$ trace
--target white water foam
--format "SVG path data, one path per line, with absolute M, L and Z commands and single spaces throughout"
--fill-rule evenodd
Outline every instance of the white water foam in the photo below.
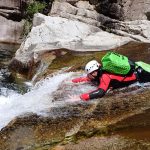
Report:
M 0 130 L 4 127 L 12 120 L 16 117 L 24 114 L 32 112 L 41 115 L 45 115 L 46 112 L 52 107 L 58 107 L 64 105 L 65 105 L 65 101 L 53 102 L 52 103 L 53 97 L 53 92 L 57 91 L 58 87 L 64 82 L 69 84 L 68 81 L 68 78 L 70 82 L 72 76 L 73 76 L 78 73 L 64 73 L 62 74 L 58 74 L 52 77 L 49 77 L 39 82 L 27 93 L 23 95 L 17 93 L 13 91 L 6 88 L 1 88 L 1 91 L 2 95 L 0 95 Z M 75 93 L 80 94 L 77 92 L 83 93 L 87 91 L 92 90 L 97 87 L 93 87 L 90 85 L 85 85 L 81 83 L 80 84 L 76 84 L 76 86 L 70 89 Z M 144 86 L 150 86 L 150 83 L 145 83 Z M 134 84 L 130 86 L 136 86 L 136 84 Z M 29 83 L 30 86 L 33 85 Z
M 47 78 L 42 81 L 37 83 L 31 90 L 31 91 L 23 95 L 10 91 L 8 92 L 7 96 L 1 95 L 0 98 L 0 129 L 4 127 L 12 120 L 16 117 L 23 114 L 32 112 L 34 113 L 41 114 L 41 112 L 45 110 L 45 111 L 53 105 L 52 100 L 53 100 L 52 93 L 57 90 L 57 89 L 61 83 L 72 75 L 72 73 L 66 73 L 62 74 L 59 74 L 55 76 Z

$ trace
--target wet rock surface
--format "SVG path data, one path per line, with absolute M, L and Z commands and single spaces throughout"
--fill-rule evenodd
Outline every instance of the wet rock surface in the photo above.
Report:
M 149 112 L 150 104 L 149 100 L 150 94 L 149 85 L 143 88 L 142 86 L 136 86 L 114 91 L 107 94 L 104 98 L 89 102 L 69 103 L 60 103 L 65 99 L 66 99 L 71 90 L 78 94 L 82 92 L 77 85 L 62 84 L 58 90 L 53 93 L 54 98 L 52 102 L 56 104 L 56 107 L 51 107 L 47 110 L 46 115 L 42 116 L 30 113 L 17 117 L 13 120 L 5 127 L 0 132 L 0 149 L 5 150 L 39 150 L 78 149 L 109 149 L 113 148 L 128 149 L 148 149 L 150 143 L 148 142 L 132 139 L 122 138 L 123 133 L 117 133 L 123 130 L 138 127 L 144 128 L 146 126 L 150 127 L 149 116 Z M 46 71 L 39 77 L 41 78 L 52 72 L 56 71 L 65 66 L 69 66 L 74 65 L 66 71 L 73 71 L 77 69 L 82 69 L 85 63 L 97 55 L 98 61 L 103 55 L 92 52 L 94 53 L 86 55 L 82 54 L 84 57 L 74 57 L 73 60 L 67 59 L 68 56 L 73 56 L 68 53 L 68 49 L 71 50 L 77 49 L 81 52 L 81 48 L 90 49 L 90 51 L 109 49 L 118 46 L 114 51 L 117 51 L 130 57 L 134 60 L 143 60 L 150 64 L 149 53 L 150 44 L 134 43 L 130 43 L 121 47 L 118 47 L 132 39 L 138 41 L 149 42 L 149 2 L 141 0 L 135 1 L 123 1 L 117 0 L 113 1 L 105 0 L 100 1 L 94 0 L 86 1 L 66 0 L 65 2 L 55 1 L 52 10 L 49 14 L 56 17 L 63 17 L 63 21 L 68 19 L 70 23 L 70 20 L 79 21 L 79 24 L 85 24 L 84 28 L 90 26 L 90 37 L 88 32 L 85 38 L 81 43 L 81 37 L 77 35 L 74 38 L 80 41 L 76 45 L 74 40 L 67 42 L 63 40 L 66 38 L 68 41 L 68 36 L 62 38 L 62 32 L 57 34 L 63 39 L 56 41 L 50 41 L 47 45 L 42 41 L 50 39 L 53 35 L 48 38 L 42 33 L 46 33 L 47 33 L 48 25 L 46 28 L 46 32 L 41 27 L 39 30 L 38 38 L 29 38 L 29 42 L 23 43 L 20 49 L 21 51 L 16 53 L 16 55 L 24 53 L 26 54 L 20 57 L 20 60 L 14 58 L 10 66 L 14 70 L 26 74 L 30 78 L 32 77 L 38 67 L 46 64 Z M 5 6 L 8 1 L 1 1 L 0 9 L 2 33 L 1 41 L 5 42 L 20 43 L 20 33 L 22 32 L 23 22 L 20 22 L 20 17 L 21 13 L 20 8 L 20 1 L 14 1 L 6 7 Z M 43 18 L 38 17 L 34 22 L 33 30 L 44 22 Z M 134 20 L 137 19 L 146 19 L 146 21 L 140 21 L 124 22 L 118 21 Z M 102 31 L 101 28 L 107 31 L 102 34 L 96 33 L 98 34 L 92 35 L 97 31 Z M 66 58 L 65 62 L 61 62 L 62 57 Z M 21 50 L 29 50 L 29 54 Z M 78 31 L 85 35 L 83 31 L 78 29 Z M 111 34 L 107 32 L 112 32 L 118 35 Z M 48 52 L 56 48 L 56 51 Z M 69 143 L 71 142 L 77 143 L 76 145 Z M 111 134 L 119 134 L 119 136 L 113 135 Z M 95 47 L 97 41 L 98 43 L 97 47 Z M 62 25 L 61 23 L 60 29 L 62 29 Z M 77 52 L 74 56 L 78 56 Z M 101 138 L 103 134 L 105 137 Z M 102 42 L 100 39 L 102 36 Z M 77 59 L 75 63 L 74 59 Z M 61 145 L 68 144 L 65 146 Z M 114 39 L 114 44 L 112 41 Z M 98 135 L 99 137 L 94 137 Z
M 37 148 L 45 149 L 52 148 L 54 145 L 77 141 L 83 138 L 87 138 L 91 137 L 95 135 L 109 135 L 113 132 L 122 128 L 138 126 L 138 125 L 149 125 L 149 122 L 144 121 L 144 124 L 141 124 L 141 121 L 135 119 L 133 123 L 130 124 L 131 121 L 125 118 L 134 118 L 135 114 L 144 114 L 145 111 L 149 109 L 150 103 L 149 98 L 150 94 L 149 89 L 145 90 L 138 88 L 139 90 L 132 93 L 123 91 L 118 95 L 117 93 L 114 97 L 114 93 L 109 93 L 106 97 L 88 102 L 82 102 L 69 104 L 59 107 L 53 107 L 49 109 L 47 117 L 43 117 L 32 114 L 28 114 L 24 117 L 22 116 L 18 117 L 12 121 L 4 128 L 1 131 L 0 137 L 1 149 L 16 149 L 22 147 L 25 149 L 39 149 Z M 61 97 L 66 93 L 58 91 L 54 94 L 57 94 L 57 98 L 55 98 L 55 103 L 61 101 Z M 63 89 L 67 91 L 67 86 Z M 15 140 L 15 143 L 11 142 Z
M 148 143 L 150 142 L 135 141 L 137 140 L 128 139 L 118 136 L 113 136 L 109 137 L 93 137 L 89 139 L 85 139 L 81 141 L 77 144 L 68 144 L 65 146 L 59 145 L 61 146 L 56 146 L 53 150 L 84 150 L 89 150 L 87 149 L 94 150 L 100 149 L 103 150 L 110 150 L 114 149 L 121 150 L 131 149 L 134 150 L 138 149 L 140 150 L 144 149 L 148 149 L 150 144 Z
M 112 145 L 124 149 L 128 148 L 135 149 L 139 146 L 141 148 L 148 147 L 149 143 L 134 140 L 125 138 L 119 133 L 120 136 L 116 136 L 115 132 L 121 132 L 127 129 L 138 127 L 150 126 L 149 117 L 149 109 L 150 104 L 149 97 L 150 97 L 149 84 L 143 86 L 136 84 L 132 86 L 118 90 L 111 91 L 104 96 L 103 98 L 87 102 L 70 103 L 68 102 L 64 103 L 69 94 L 81 94 L 86 85 L 74 84 L 67 81 L 62 83 L 59 87 L 53 94 L 53 100 L 51 105 L 44 116 L 30 113 L 17 117 L 1 130 L 0 135 L 0 149 L 4 150 L 23 149 L 32 150 L 69 149 L 83 149 L 88 147 L 91 148 L 94 144 L 93 148 L 106 149 L 111 148 Z M 52 70 L 55 71 L 67 66 L 74 66 L 68 70 L 81 70 L 87 61 L 94 58 L 98 60 L 105 54 L 105 52 L 99 53 L 88 53 L 87 55 L 78 53 L 72 54 L 68 52 L 58 58 L 56 57 L 55 61 L 50 65 L 43 76 L 47 76 Z M 114 50 L 122 54 L 126 55 L 130 58 L 136 61 L 140 59 L 148 63 L 149 63 L 149 44 L 131 43 Z M 43 62 L 49 61 L 49 53 L 43 57 Z M 99 140 L 101 144 L 96 144 Z M 75 143 L 73 145 L 69 142 Z M 113 145 L 114 141 L 116 145 Z M 93 89 L 97 87 L 92 87 Z M 94 137 L 98 135 L 99 137 Z M 112 134 L 115 134 L 113 137 Z M 68 145 L 63 146 L 64 144 Z M 105 137 L 101 136 L 105 135 Z

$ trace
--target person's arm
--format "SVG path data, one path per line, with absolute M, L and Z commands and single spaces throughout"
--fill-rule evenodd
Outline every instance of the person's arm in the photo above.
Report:
M 85 93 L 80 95 L 80 98 L 85 101 L 87 101 L 91 99 L 98 98 L 100 98 L 104 96 L 105 95 L 105 91 L 102 89 L 98 89 L 89 93 Z
M 87 82 L 91 80 L 87 77 L 77 77 L 79 78 L 72 79 L 73 84 L 74 83 L 85 82 Z
M 107 74 L 103 74 L 101 78 L 100 79 L 100 85 L 99 85 L 97 90 L 87 93 L 85 93 L 81 95 L 80 96 L 81 99 L 85 101 L 87 101 L 91 99 L 98 98 L 100 98 L 104 96 L 109 86 L 111 80 L 109 76 Z

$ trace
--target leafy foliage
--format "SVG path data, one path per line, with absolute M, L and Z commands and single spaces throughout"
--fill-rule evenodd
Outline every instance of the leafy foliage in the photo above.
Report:
M 53 1 L 54 0 L 32 0 L 32 2 L 28 3 L 26 3 L 25 8 L 24 6 L 25 10 L 25 11 L 23 15 L 23 16 L 25 20 L 24 28 L 23 30 L 22 37 L 23 39 L 27 36 L 30 31 L 32 27 L 32 23 L 34 14 L 39 12 L 40 13 L 47 15 L 48 15 L 49 12 L 51 8 Z
M 30 20 L 32 20 L 34 14 L 40 12 L 42 12 L 44 8 L 45 8 L 47 4 L 44 2 L 42 2 L 34 0 L 32 3 L 28 4 L 26 11 L 27 18 Z

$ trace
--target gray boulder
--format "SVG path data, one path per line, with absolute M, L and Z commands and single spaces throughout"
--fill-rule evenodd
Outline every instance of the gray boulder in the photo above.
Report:
M 0 25 L 1 29 L 0 42 L 17 43 L 21 43 L 21 35 L 23 31 L 23 27 L 24 23 L 22 20 L 22 15 L 24 11 L 24 6 L 26 2 L 25 0 L 7 0 L 1 0 L 0 3 Z
M 100 13 L 113 19 L 115 19 L 125 21 L 142 20 L 149 20 L 150 18 L 150 9 L 149 5 L 150 1 L 148 0 L 135 0 L 137 1 L 131 0 L 100 0 L 102 1 L 94 0 L 90 0 L 90 3 L 96 6 L 96 10 Z
M 34 62 L 38 62 L 39 58 L 39 55 L 47 51 L 61 49 L 66 49 L 74 51 L 95 51 L 106 50 L 114 48 L 122 45 L 132 40 L 131 38 L 119 36 L 114 34 L 103 31 L 100 28 L 89 25 L 75 20 L 71 20 L 60 17 L 56 17 L 46 16 L 39 13 L 35 15 L 33 23 L 33 27 L 27 38 L 21 45 L 21 46 L 16 53 L 15 59 L 16 59 L 26 64 L 34 58 Z

